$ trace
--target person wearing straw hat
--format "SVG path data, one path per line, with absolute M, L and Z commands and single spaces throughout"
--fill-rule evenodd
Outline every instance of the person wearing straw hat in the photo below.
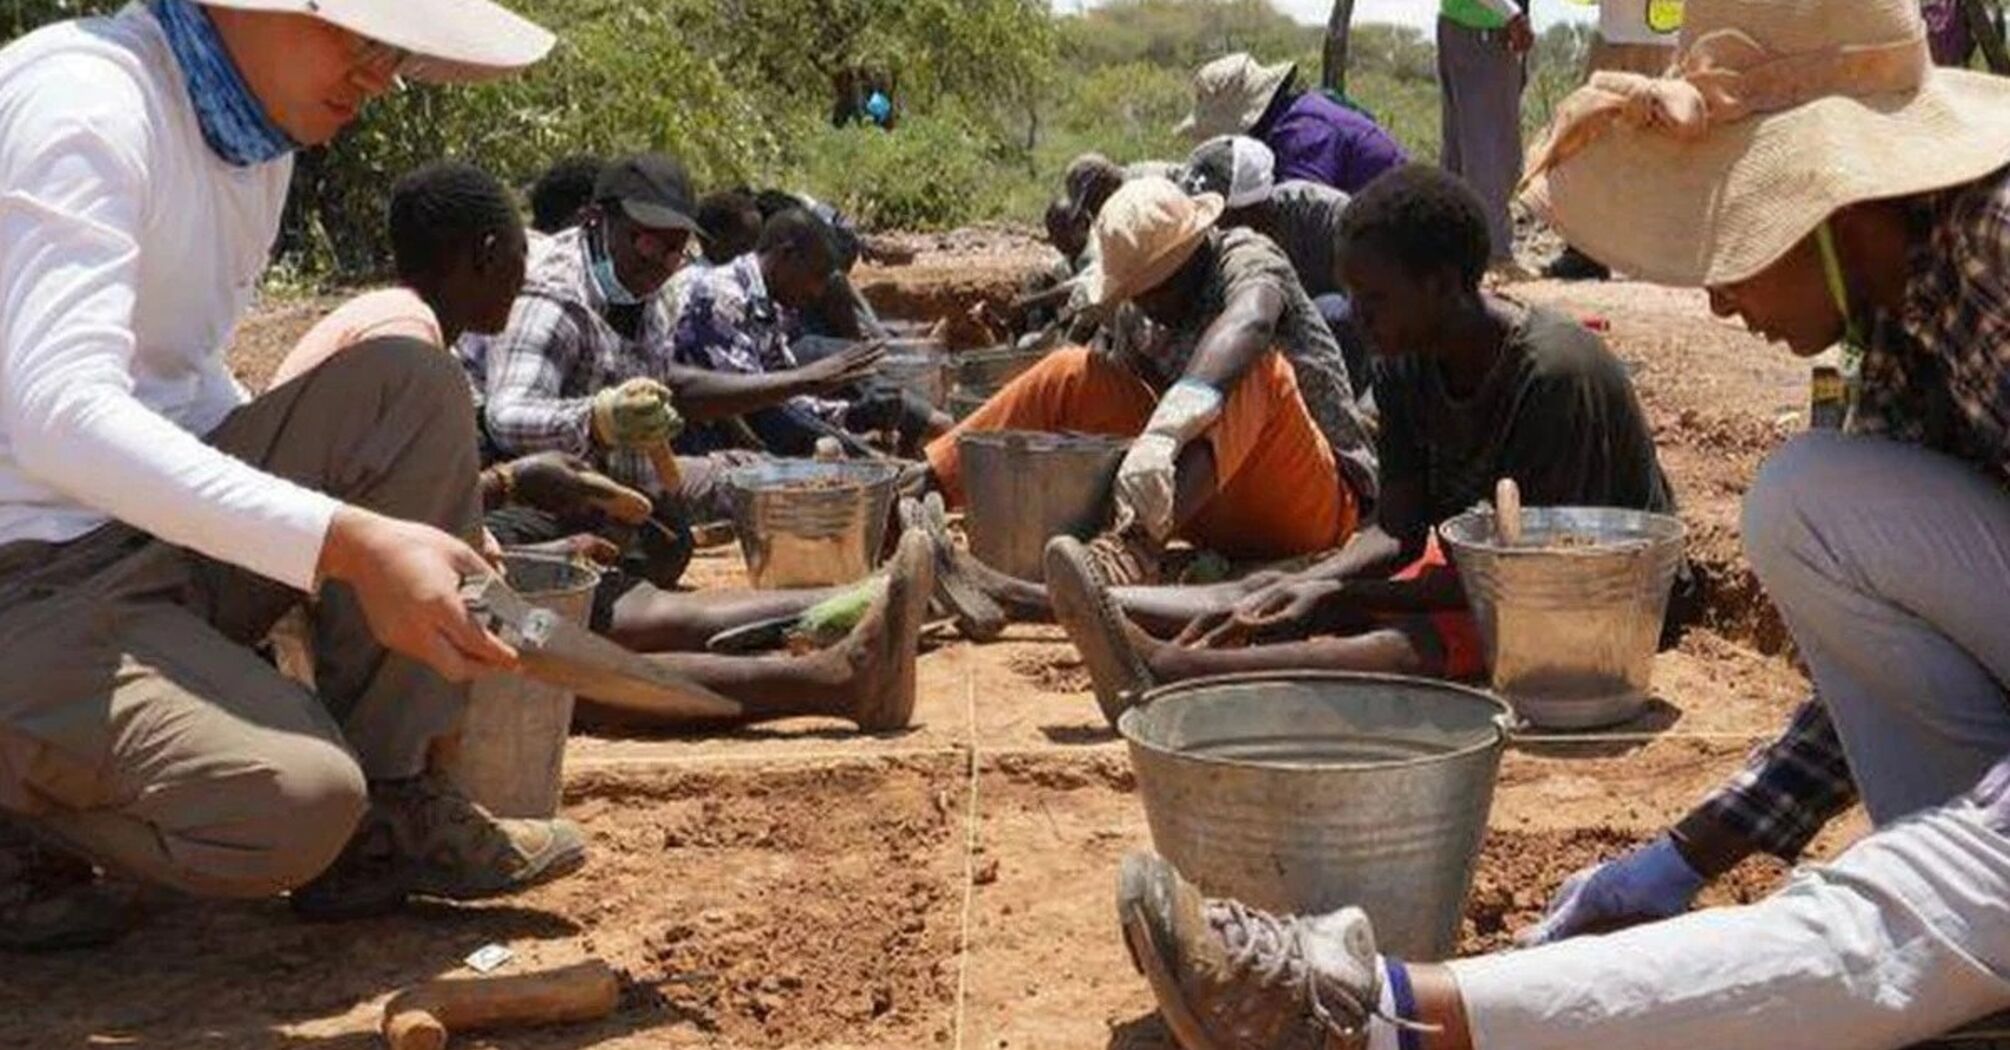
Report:
M 1742 530 L 1753 566 L 1787 619 L 1821 696 L 1795 725 L 1811 735 L 1729 786 L 1757 805 L 1713 843 L 1678 841 L 1667 858 L 1637 865 L 1626 881 L 1697 881 L 1712 849 L 1759 841 L 1764 819 L 1792 826 L 1835 797 L 1833 766 L 1844 766 L 1876 829 L 1829 864 L 1803 868 L 1783 890 L 1751 906 L 1700 911 L 1608 934 L 1442 965 L 1412 966 L 1376 954 L 1369 918 L 1356 910 L 1289 918 L 1203 897 L 1160 859 L 1140 854 L 1125 861 L 1117 902 L 1126 937 L 1182 1043 L 1189 1046 L 1636 1047 L 1750 1046 L 1884 1049 L 1913 1045 L 2010 1006 L 2010 698 L 2010 643 L 1999 622 L 2010 577 L 2010 257 L 2010 82 L 1932 67 L 1915 0 L 1689 0 L 1678 65 L 1663 79 L 1603 73 L 1566 105 L 1531 165 L 1533 191 L 1563 232 L 1604 263 L 1663 282 L 1706 286 L 1717 310 L 1806 355 L 1846 338 L 1865 347 L 1863 394 L 1848 433 L 1811 432 L 1774 454 L 1748 494 Z
M 1405 151 L 1388 133 L 1365 114 L 1340 103 L 1321 91 L 1301 91 L 1297 89 L 1298 68 L 1291 63 L 1264 66 L 1247 53 L 1234 53 L 1206 64 L 1195 74 L 1193 110 L 1174 130 L 1199 142 L 1222 135 L 1246 135 L 1264 142 L 1276 155 L 1276 178 L 1314 181 L 1354 194 L 1383 172 L 1408 161 Z
M 1104 307 L 1130 301 L 1161 331 L 1145 351 L 1067 347 L 1049 355 L 926 450 L 934 483 L 954 505 L 963 495 L 957 439 L 962 433 L 1001 430 L 1075 431 L 1138 437 L 1117 474 L 1113 526 L 1093 544 L 1109 584 L 1156 582 L 1163 545 L 1176 536 L 1231 558 L 1271 561 L 1341 545 L 1375 492 L 1375 463 L 1339 350 L 1280 250 L 1253 231 L 1215 229 L 1225 203 L 1213 195 L 1191 197 L 1167 179 L 1145 178 L 1127 184 L 1105 204 L 1094 228 L 1104 256 L 1093 297 Z
M 497 820 L 428 772 L 428 751 L 456 728 L 470 675 L 514 663 L 515 653 L 473 621 L 458 598 L 463 575 L 488 571 L 478 552 L 477 458 L 466 385 L 452 359 L 414 338 L 373 339 L 249 403 L 224 362 L 230 331 L 253 294 L 279 226 L 295 150 L 326 143 L 400 77 L 462 82 L 504 75 L 539 60 L 554 41 L 548 32 L 487 0 L 148 0 L 116 15 L 49 25 L 0 49 L 0 451 L 0 820 L 41 840 L 34 857 L 68 856 L 49 870 L 0 864 L 0 947 L 45 948 L 108 940 L 127 925 L 119 896 L 91 878 L 92 869 L 204 896 L 258 897 L 314 883 L 323 904 L 393 907 L 411 893 L 462 899 L 509 893 L 577 869 L 585 860 L 581 832 L 568 822 Z M 252 651 L 274 621 L 315 594 L 318 693 L 282 677 Z M 331 891 L 367 866 L 368 902 Z

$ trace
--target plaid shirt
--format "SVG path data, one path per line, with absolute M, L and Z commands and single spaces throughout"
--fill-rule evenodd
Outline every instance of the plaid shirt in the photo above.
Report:
M 2010 168 L 1969 184 L 1927 197 L 1917 205 L 1915 219 L 1929 234 L 1911 256 L 1905 306 L 1897 318 L 1880 317 L 1860 368 L 1861 390 L 1848 429 L 1921 445 L 1963 459 L 2000 480 L 2010 480 Z M 1704 802 L 1704 809 L 1768 853 L 1792 860 L 1827 822 L 1855 801 L 1856 793 L 1842 745 L 1826 710 L 1816 697 L 1802 706 L 1779 741 L 1755 751 L 1746 768 Z
M 754 375 L 793 370 L 799 365 L 789 345 L 788 318 L 768 293 L 757 254 L 749 253 L 724 265 L 700 269 L 678 284 L 678 310 L 671 341 L 673 358 L 680 364 L 712 371 Z M 841 426 L 847 402 L 804 396 L 791 399 L 789 403 L 834 425 Z
M 643 453 L 596 448 L 591 436 L 592 398 L 599 391 L 640 376 L 668 383 L 670 317 L 659 295 L 634 308 L 609 305 L 590 274 L 584 232 L 573 228 L 557 235 L 533 258 L 529 277 L 514 305 L 507 330 L 464 351 L 463 366 L 486 371 L 483 422 L 500 455 L 510 457 L 555 450 L 587 457 L 617 481 L 654 493 L 661 486 Z M 630 335 L 621 334 L 609 320 L 610 312 L 633 312 L 636 322 Z

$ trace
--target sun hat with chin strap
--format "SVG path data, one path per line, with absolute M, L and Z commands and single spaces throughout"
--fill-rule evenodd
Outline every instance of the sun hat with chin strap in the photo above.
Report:
M 1752 277 L 1777 261 L 1839 210 L 1860 202 L 1918 195 L 1968 183 L 2010 165 L 2010 80 L 1933 66 L 1917 0 L 1689 0 L 1675 66 L 1662 78 L 1603 71 L 1561 105 L 1553 125 L 1531 155 L 1523 195 L 1576 247 L 1603 263 L 1644 279 L 1668 284 L 1718 286 Z

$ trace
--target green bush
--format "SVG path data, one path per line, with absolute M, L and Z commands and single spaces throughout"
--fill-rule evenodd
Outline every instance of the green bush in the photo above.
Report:
M 994 173 L 1002 166 L 992 154 L 996 147 L 966 121 L 954 113 L 912 117 L 891 134 L 872 127 L 831 128 L 827 124 L 804 128 L 795 144 L 799 154 L 788 183 L 839 205 L 865 227 L 936 230 L 998 215 L 1000 201 L 993 191 Z

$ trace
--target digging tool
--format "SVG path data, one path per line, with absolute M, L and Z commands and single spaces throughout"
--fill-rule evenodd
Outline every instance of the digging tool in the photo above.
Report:
M 1501 478 L 1497 483 L 1495 500 L 1496 528 L 1500 542 L 1506 546 L 1514 546 L 1520 543 L 1523 533 L 1522 508 L 1521 497 L 1517 483 L 1511 478 Z
M 427 982 L 399 992 L 386 1003 L 381 1031 L 391 1050 L 443 1050 L 452 1034 L 475 1029 L 589 1021 L 612 1014 L 618 1003 L 618 985 L 614 974 L 605 962 L 594 960 L 559 969 L 506 977 L 449 978 Z
M 743 706 L 677 674 L 650 659 L 607 640 L 553 612 L 530 604 L 498 575 L 488 574 L 463 579 L 461 600 L 480 622 L 520 652 L 522 673 L 597 701 L 629 709 L 676 717 L 726 719 L 743 717 Z

